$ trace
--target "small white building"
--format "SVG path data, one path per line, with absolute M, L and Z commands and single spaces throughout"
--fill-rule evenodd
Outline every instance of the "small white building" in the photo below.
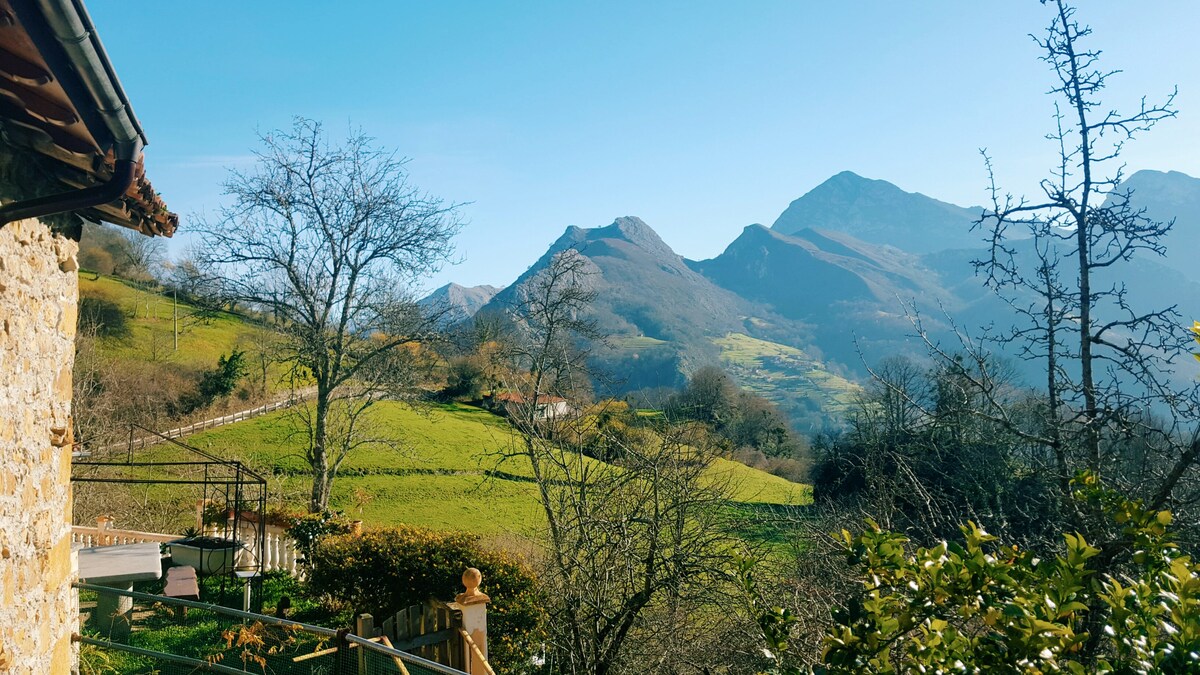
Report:
M 542 395 L 537 397 L 534 415 L 534 419 L 538 421 L 561 419 L 573 416 L 578 412 L 567 399 L 548 395 Z M 509 417 L 513 417 L 520 408 L 529 405 L 529 398 L 520 393 L 504 392 L 490 397 L 492 407 Z

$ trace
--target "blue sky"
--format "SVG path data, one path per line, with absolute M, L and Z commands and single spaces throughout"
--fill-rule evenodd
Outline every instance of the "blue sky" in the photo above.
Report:
M 627 214 L 642 217 L 680 254 L 694 259 L 715 256 L 750 222 L 772 223 L 789 202 L 844 169 L 967 206 L 985 201 L 986 178 L 977 149 L 988 147 L 1005 187 L 1028 192 L 1053 161 L 1053 147 L 1042 138 L 1050 124 L 1049 74 L 1027 33 L 1043 31 L 1051 11 L 1034 0 L 659 2 L 164 2 L 160 0 L 91 0 L 89 10 L 148 136 L 147 167 L 150 179 L 183 221 L 172 250 L 187 246 L 189 221 L 220 206 L 226 168 L 246 166 L 258 132 L 286 126 L 294 114 L 318 119 L 336 131 L 354 124 L 409 158 L 412 182 L 448 200 L 465 202 L 466 227 L 456 240 L 459 262 L 424 283 L 508 284 L 569 225 L 595 228 Z M 1088 1 L 1079 17 L 1092 25 L 1108 66 L 1126 71 L 1113 80 L 1108 102 L 1128 108 L 1143 94 L 1159 98 L 1178 84 L 1180 115 L 1126 150 L 1129 170 L 1152 168 L 1200 175 L 1200 49 L 1193 35 L 1200 22 L 1200 2 L 1176 0 L 1152 2 Z

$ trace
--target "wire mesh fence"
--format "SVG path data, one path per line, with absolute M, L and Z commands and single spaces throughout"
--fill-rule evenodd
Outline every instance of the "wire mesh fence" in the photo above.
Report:
M 461 671 L 390 648 L 379 642 L 351 634 L 348 629 L 337 630 L 201 603 L 80 583 L 81 642 L 80 663 L 82 673 L 101 673 L 181 675 L 200 672 L 302 675 L 462 675 Z

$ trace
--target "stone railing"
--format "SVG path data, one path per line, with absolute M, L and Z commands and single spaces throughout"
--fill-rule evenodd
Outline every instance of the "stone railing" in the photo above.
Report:
M 93 527 L 72 526 L 71 542 L 85 548 L 154 542 L 165 543 L 179 539 L 179 535 L 116 529 L 112 527 L 113 522 L 111 518 L 101 516 L 97 520 L 97 525 Z
M 242 528 L 238 539 L 246 544 L 246 552 L 251 559 L 257 557 L 262 564 L 262 571 L 283 570 L 294 576 L 301 574 L 299 555 L 292 540 L 279 528 L 267 526 L 264 534 L 263 551 L 257 551 L 256 530 L 251 526 Z M 72 526 L 71 542 L 85 548 L 153 542 L 158 543 L 168 543 L 179 540 L 183 535 L 115 529 L 111 517 L 100 516 L 95 527 Z M 235 538 L 230 528 L 220 529 L 210 529 L 206 534 L 228 538 Z

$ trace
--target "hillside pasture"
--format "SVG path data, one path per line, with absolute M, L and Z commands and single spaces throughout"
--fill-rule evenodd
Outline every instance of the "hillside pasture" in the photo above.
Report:
M 397 444 L 366 448 L 347 459 L 335 484 L 330 506 L 372 526 L 406 524 L 468 532 L 489 536 L 534 536 L 541 528 L 542 516 L 528 461 L 518 452 L 521 436 L 503 419 L 479 408 L 458 404 L 418 407 L 391 401 L 377 404 L 371 412 L 376 429 L 388 429 Z M 188 444 L 225 458 L 242 460 L 271 477 L 271 505 L 300 509 L 305 505 L 310 482 L 302 455 L 304 436 L 294 432 L 286 410 L 212 430 L 185 439 Z M 811 501 L 810 486 L 793 483 L 729 460 L 717 459 L 710 469 L 711 480 L 729 483 L 736 503 L 793 506 Z M 161 446 L 146 453 L 162 459 L 173 458 L 183 451 Z
M 860 389 L 858 385 L 828 370 L 822 362 L 798 348 L 756 338 L 740 333 L 729 333 L 722 337 L 713 339 L 713 343 L 722 351 L 720 357 L 724 367 L 743 387 L 776 403 L 796 421 L 809 420 L 817 413 L 828 419 L 841 419 L 848 410 Z
M 224 312 L 203 320 L 193 319 L 196 308 L 181 301 L 178 305 L 180 320 L 179 349 L 175 351 L 173 340 L 173 300 L 171 296 L 143 289 L 137 284 L 114 277 L 93 274 L 87 271 L 79 273 L 80 298 L 95 298 L 113 303 L 126 314 L 129 333 L 126 337 L 102 339 L 102 350 L 105 355 L 117 359 L 165 362 L 192 368 L 211 367 L 220 356 L 236 348 L 244 348 L 260 341 L 265 329 L 236 314 Z

